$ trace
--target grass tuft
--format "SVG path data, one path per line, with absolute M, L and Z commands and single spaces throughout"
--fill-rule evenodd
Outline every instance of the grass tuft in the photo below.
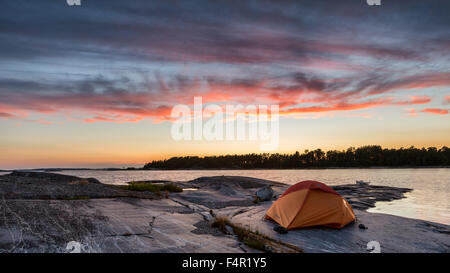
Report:
M 229 220 L 225 217 L 218 217 L 212 222 L 211 227 L 219 229 L 219 230 L 225 234 L 229 234 L 229 233 L 226 227 L 227 225 L 231 225 L 230 224 Z
M 242 226 L 231 223 L 228 218 L 224 217 L 216 217 L 211 226 L 220 230 L 225 234 L 229 234 L 229 233 L 226 227 L 229 226 L 231 227 L 238 240 L 242 242 L 249 247 L 258 250 L 265 252 L 271 252 L 273 251 L 283 253 L 301 253 L 304 251 L 302 249 L 293 245 L 273 239 L 261 233 L 257 230 L 253 231 L 246 227 L 242 227 Z
M 174 184 L 169 183 L 165 184 L 146 183 L 138 182 L 132 182 L 127 185 L 126 185 L 120 187 L 127 190 L 136 191 L 148 191 L 153 192 L 158 194 L 162 191 L 173 192 L 182 192 L 183 190 L 182 188 Z
M 86 185 L 90 184 L 88 180 L 84 179 L 80 179 L 82 180 L 76 180 L 69 183 L 69 184 L 82 185 Z
M 265 252 L 267 251 L 266 246 L 266 244 L 260 240 L 255 239 L 246 237 L 247 238 L 243 240 L 243 243 L 249 247 L 255 249 L 260 250 Z

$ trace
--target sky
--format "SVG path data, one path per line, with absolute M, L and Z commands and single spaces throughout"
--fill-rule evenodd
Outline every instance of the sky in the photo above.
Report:
M 407 147 L 450 146 L 450 3 L 446 1 L 382 1 L 381 6 L 368 6 L 365 0 L 339 1 L 220 1 L 115 1 L 81 0 L 81 6 L 68 6 L 65 0 L 32 1 L 2 0 L 0 14 L 0 169 L 50 167 L 87 167 L 140 166 L 149 161 L 173 156 L 260 153 L 259 141 L 175 141 L 171 136 L 173 121 L 171 110 L 178 104 L 192 106 L 195 96 L 201 96 L 204 104 L 280 105 L 279 147 L 273 152 L 288 153 L 318 148 L 329 150 L 375 144 L 394 148 Z

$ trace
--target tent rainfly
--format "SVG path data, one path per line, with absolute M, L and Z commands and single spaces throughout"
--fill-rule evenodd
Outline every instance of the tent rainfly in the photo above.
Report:
M 349 203 L 333 189 L 323 183 L 315 181 L 302 181 L 288 188 L 272 205 L 267 212 L 265 218 L 276 222 L 287 229 L 292 229 L 316 226 L 325 226 L 339 229 L 355 220 L 355 215 Z

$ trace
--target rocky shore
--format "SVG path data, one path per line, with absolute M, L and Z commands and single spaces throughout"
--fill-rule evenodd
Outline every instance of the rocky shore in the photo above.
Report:
M 0 176 L 0 252 L 68 252 L 72 251 L 91 252 L 258 252 L 262 251 L 279 252 L 367 252 L 367 242 L 378 241 L 382 252 L 450 252 L 450 227 L 441 224 L 389 215 L 368 213 L 366 209 L 373 207 L 377 201 L 389 201 L 402 198 L 411 189 L 364 185 L 340 185 L 333 188 L 352 204 L 358 221 L 340 230 L 317 228 L 293 230 L 284 235 L 273 231 L 274 223 L 263 219 L 264 213 L 271 204 L 288 186 L 278 182 L 247 177 L 225 176 L 199 178 L 188 182 L 174 182 L 185 190 L 181 192 L 164 192 L 138 191 L 123 187 L 103 184 L 94 178 L 85 179 L 72 176 L 40 172 L 14 172 Z M 263 189 L 271 189 L 272 194 L 268 200 L 254 197 Z M 258 247 L 241 238 L 244 230 L 247 237 L 258 241 Z M 172 183 L 169 181 L 143 181 L 139 183 L 158 184 Z M 222 229 L 216 224 L 219 219 L 226 219 L 226 224 Z M 358 229 L 359 224 L 364 224 L 368 229 Z

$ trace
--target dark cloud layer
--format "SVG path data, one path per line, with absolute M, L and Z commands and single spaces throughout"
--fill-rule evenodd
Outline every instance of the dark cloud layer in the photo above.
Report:
M 426 42 L 430 37 L 448 42 L 450 20 L 448 14 L 450 7 L 449 1 L 405 1 L 385 2 L 380 9 L 368 7 L 364 1 L 89 1 L 85 0 L 81 7 L 68 7 L 65 1 L 3 1 L 0 13 L 0 30 L 2 42 L 2 58 L 25 58 L 72 54 L 86 51 L 108 56 L 112 54 L 120 56 L 124 54 L 130 57 L 145 57 L 152 60 L 242 62 L 268 62 L 292 58 L 299 59 L 317 54 L 369 55 L 379 57 L 409 58 L 419 55 L 421 49 L 427 47 Z M 396 35 L 411 37 L 407 45 L 403 39 L 397 43 L 384 43 L 381 31 L 388 37 Z M 379 42 L 366 40 L 356 36 L 370 38 L 371 34 L 381 36 Z
M 15 118 L 29 111 L 56 113 L 69 109 L 87 114 L 89 121 L 135 121 L 145 117 L 164 118 L 169 114 L 170 106 L 176 103 L 185 103 L 201 90 L 207 101 L 244 101 L 249 98 L 282 105 L 287 112 L 297 113 L 361 109 L 391 105 L 413 105 L 431 102 L 428 98 L 395 100 L 391 97 L 397 90 L 414 90 L 409 96 L 423 96 L 426 88 L 449 86 L 450 18 L 450 1 L 383 1 L 382 7 L 369 7 L 364 0 L 330 1 L 98 1 L 82 0 L 82 7 L 69 7 L 64 0 L 32 1 L 8 0 L 2 2 L 0 13 L 0 70 L 9 72 L 0 77 L 0 118 Z M 53 62 L 52 72 L 75 74 L 75 63 L 87 67 L 86 75 L 73 78 L 58 77 L 46 72 Z M 183 74 L 178 71 L 168 71 L 167 65 L 178 67 L 188 65 L 195 68 Z M 125 75 L 114 75 L 114 69 L 127 70 Z M 33 74 L 21 73 L 14 74 L 14 70 L 23 71 L 32 70 Z M 148 65 L 143 74 L 135 72 Z M 318 105 L 302 105 L 302 103 L 314 103 Z

